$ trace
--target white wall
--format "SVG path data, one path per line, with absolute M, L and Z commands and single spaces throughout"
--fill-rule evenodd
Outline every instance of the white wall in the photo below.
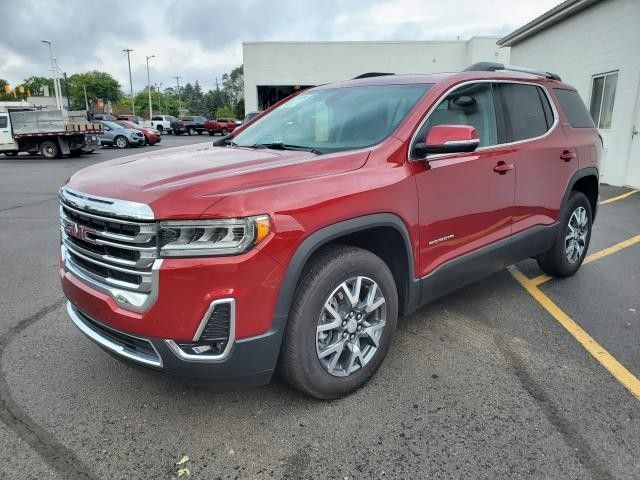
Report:
M 449 72 L 462 70 L 470 64 L 481 61 L 509 63 L 509 49 L 497 47 L 496 42 L 500 37 L 475 37 L 468 41 L 434 42 L 275 42 L 243 43 L 244 80 L 245 84 L 245 110 L 249 112 L 257 109 L 257 85 L 316 85 L 349 79 L 366 72 L 421 73 Z
M 588 107 L 590 102 L 592 75 L 619 70 L 619 74 L 612 118 L 611 129 L 600 129 L 605 145 L 605 155 L 601 176 L 603 182 L 618 185 L 630 184 L 640 186 L 640 158 L 629 158 L 629 153 L 635 103 L 637 98 L 640 76 L 640 0 L 608 0 L 596 4 L 511 47 L 511 64 L 543 69 L 558 73 L 562 79 L 576 88 Z

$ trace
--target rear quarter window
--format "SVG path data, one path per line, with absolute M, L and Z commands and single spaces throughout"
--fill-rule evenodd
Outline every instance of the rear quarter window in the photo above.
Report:
M 567 118 L 570 125 L 574 128 L 595 128 L 595 125 L 591 116 L 584 103 L 580 97 L 577 91 L 557 88 L 554 90 L 559 103 Z

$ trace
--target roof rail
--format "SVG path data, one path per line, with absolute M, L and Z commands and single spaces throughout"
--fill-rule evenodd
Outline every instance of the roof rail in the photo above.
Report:
M 551 72 L 510 65 L 505 65 L 501 63 L 487 62 L 480 62 L 469 66 L 463 71 L 491 71 L 504 70 L 528 73 L 559 81 L 561 81 L 561 77 L 557 74 Z
M 368 72 L 357 76 L 353 78 L 353 80 L 357 79 L 361 79 L 374 77 L 385 76 L 390 76 L 395 75 L 394 73 L 374 72 Z

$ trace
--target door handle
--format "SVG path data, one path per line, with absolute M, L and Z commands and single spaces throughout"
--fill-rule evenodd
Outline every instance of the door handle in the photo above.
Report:
M 514 169 L 514 165 L 512 164 L 507 164 L 501 161 L 495 166 L 493 170 L 501 175 L 505 174 L 509 171 Z
M 575 152 L 570 152 L 572 151 L 565 150 L 560 156 L 560 158 L 566 162 L 568 162 L 571 160 L 576 158 L 577 156 Z

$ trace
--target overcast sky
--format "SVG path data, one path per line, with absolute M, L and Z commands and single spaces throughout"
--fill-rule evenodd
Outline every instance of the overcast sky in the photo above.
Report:
M 86 1 L 24 0 L 17 2 L 0 0 L 4 18 L 0 38 L 0 76 L 15 85 L 30 75 L 50 76 L 48 49 L 40 40 L 52 40 L 60 68 L 69 74 L 97 69 L 112 73 L 127 92 L 129 88 L 126 56 L 121 49 L 130 48 L 134 90 L 142 90 L 146 85 L 145 55 L 157 55 L 150 62 L 151 84 L 175 85 L 174 75 L 182 76 L 181 84 L 198 81 L 206 88 L 213 87 L 216 78 L 242 63 L 242 42 L 256 41 L 341 40 L 446 40 L 467 39 L 475 35 L 505 35 L 558 4 L 558 0 L 519 1 L 513 0 L 264 0 L 217 1 L 203 0 L 110 0 Z

